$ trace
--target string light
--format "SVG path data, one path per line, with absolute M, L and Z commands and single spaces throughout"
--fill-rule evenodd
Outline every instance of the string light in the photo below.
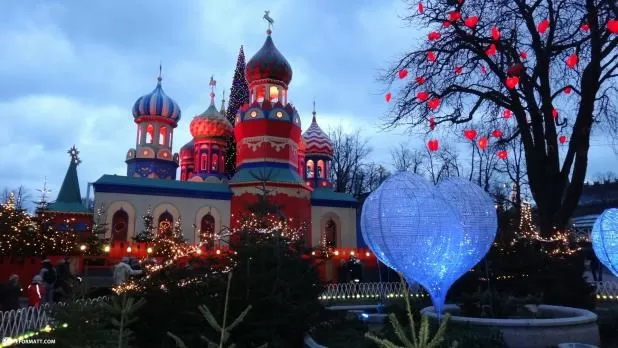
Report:
M 235 118 L 237 113 L 241 106 L 250 102 L 249 95 L 249 90 L 248 83 L 245 76 L 245 67 L 246 67 L 244 50 L 241 45 L 231 89 L 230 98 L 228 105 L 227 114 L 228 121 L 233 125 L 235 124 Z M 234 137 L 228 138 L 227 151 L 227 155 L 225 158 L 225 166 L 226 172 L 233 173 L 236 168 L 236 143 Z

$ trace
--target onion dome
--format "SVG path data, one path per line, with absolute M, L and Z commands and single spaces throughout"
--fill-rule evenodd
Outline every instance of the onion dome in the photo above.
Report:
M 333 146 L 332 142 L 328 136 L 319 126 L 316 121 L 316 114 L 314 110 L 312 122 L 310 126 L 305 132 L 302 136 L 306 144 L 306 149 L 305 151 L 307 156 L 314 155 L 324 155 L 330 157 L 332 157 L 334 153 Z
M 132 111 L 135 118 L 146 116 L 157 116 L 167 118 L 172 120 L 177 123 L 181 116 L 181 110 L 177 103 L 171 98 L 165 94 L 162 88 L 161 83 L 162 78 L 159 75 L 157 85 L 154 90 L 150 93 L 138 98 L 133 107 Z
M 275 46 L 269 33 L 261 49 L 248 61 L 245 72 L 248 83 L 251 84 L 260 80 L 275 80 L 283 83 L 287 87 L 291 81 L 292 77 L 292 68 L 286 59 Z
M 188 157 L 192 158 L 193 157 L 194 147 L 194 140 L 192 140 L 190 141 L 181 147 L 180 152 L 180 156 L 183 158 Z
M 204 112 L 194 117 L 190 124 L 190 132 L 194 138 L 217 137 L 230 137 L 233 133 L 233 127 L 223 112 L 219 112 L 214 104 L 214 93 L 211 93 L 211 104 Z

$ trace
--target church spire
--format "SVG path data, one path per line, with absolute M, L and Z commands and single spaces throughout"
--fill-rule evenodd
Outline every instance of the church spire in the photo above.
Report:
M 57 198 L 55 202 L 48 205 L 48 210 L 55 211 L 66 211 L 73 212 L 88 211 L 84 206 L 83 207 L 77 171 L 77 167 L 81 162 L 78 156 L 79 152 L 75 146 L 72 146 L 67 152 L 71 158 L 70 163 L 61 187 Z

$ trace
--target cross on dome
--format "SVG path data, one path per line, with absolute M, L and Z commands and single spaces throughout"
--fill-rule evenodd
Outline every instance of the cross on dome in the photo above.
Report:
M 72 161 L 77 165 L 78 165 L 82 162 L 81 161 L 78 156 L 79 154 L 79 149 L 78 151 L 75 145 L 73 145 L 67 152 L 71 157 Z
M 159 70 L 159 74 L 157 80 L 160 83 L 162 80 L 162 64 L 160 61 Z
M 274 24 L 274 20 L 270 17 L 270 10 L 265 10 L 265 15 L 264 13 L 263 19 L 264 19 L 268 22 L 268 26 L 267 33 L 269 36 L 272 32 L 272 25 Z
M 214 75 L 211 75 L 209 85 L 211 87 L 211 91 L 210 95 L 211 99 L 211 105 L 214 105 L 214 99 L 215 95 L 214 90 L 216 86 L 216 80 L 214 80 Z

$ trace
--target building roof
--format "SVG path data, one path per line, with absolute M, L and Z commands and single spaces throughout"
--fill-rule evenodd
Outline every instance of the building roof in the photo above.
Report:
M 238 170 L 230 181 L 230 184 L 252 183 L 259 182 L 265 179 L 269 182 L 289 184 L 299 184 L 304 185 L 304 182 L 296 172 L 287 167 L 274 167 L 258 168 L 260 167 L 253 168 L 245 166 Z
M 76 157 L 72 157 L 66 174 L 61 187 L 57 198 L 55 202 L 48 204 L 47 211 L 85 213 L 89 212 L 89 210 L 82 202 L 77 171 L 77 166 L 80 160 Z
M 245 72 L 247 80 L 250 84 L 253 82 L 268 79 L 280 81 L 287 85 L 291 82 L 293 73 L 290 64 L 277 48 L 276 48 L 270 34 L 269 33 L 262 47 L 247 63 Z
M 311 199 L 312 205 L 316 206 L 337 207 L 349 208 L 356 207 L 358 204 L 357 200 L 351 195 L 346 193 L 335 192 L 330 189 L 318 188 L 311 193 Z
M 592 184 L 588 184 L 584 186 L 582 192 L 577 209 L 574 214 L 574 217 L 577 217 L 587 215 L 600 215 L 604 210 L 609 208 L 618 207 L 618 181 L 607 181 L 602 183 L 596 182 Z

